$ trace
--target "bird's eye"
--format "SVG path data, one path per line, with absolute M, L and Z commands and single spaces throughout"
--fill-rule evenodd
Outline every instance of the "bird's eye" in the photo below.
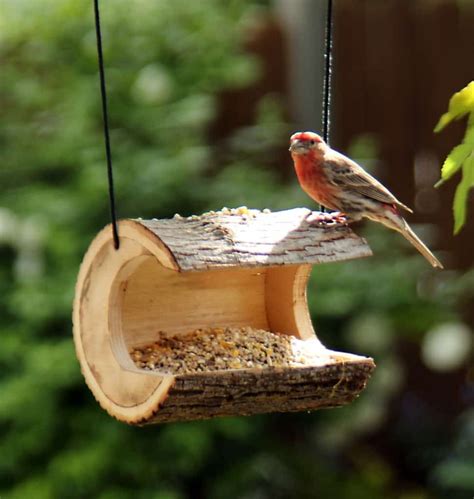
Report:
M 313 145 L 315 144 L 315 141 L 314 140 L 310 140 L 310 144 Z

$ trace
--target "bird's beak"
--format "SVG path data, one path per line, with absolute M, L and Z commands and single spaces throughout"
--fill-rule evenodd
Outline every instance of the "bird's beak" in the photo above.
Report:
M 291 142 L 289 150 L 291 152 L 300 153 L 307 152 L 308 146 L 307 148 L 307 143 L 298 139 L 293 139 Z

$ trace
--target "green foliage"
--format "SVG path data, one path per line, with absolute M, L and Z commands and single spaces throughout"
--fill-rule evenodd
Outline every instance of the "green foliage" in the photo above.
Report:
M 450 153 L 443 164 L 441 172 L 441 180 L 435 185 L 437 187 L 449 179 L 458 171 L 462 168 L 462 179 L 457 188 L 454 199 L 453 207 L 455 223 L 454 232 L 456 234 L 460 231 L 465 223 L 467 210 L 468 195 L 471 188 L 474 187 L 474 80 L 460 91 L 454 94 L 450 101 L 448 112 L 441 117 L 435 128 L 435 132 L 439 132 L 454 120 L 458 120 L 469 114 L 467 129 L 464 138 L 463 143 L 455 147 Z
M 466 218 L 468 194 L 471 188 L 474 187 L 474 148 L 469 157 L 465 161 L 463 165 L 463 177 L 456 190 L 455 194 L 453 207 L 455 215 L 455 225 L 454 232 L 458 233 L 464 225 Z
M 458 92 L 454 94 L 450 100 L 449 105 L 448 112 L 443 114 L 435 128 L 435 132 L 439 132 L 454 120 L 458 120 L 470 113 L 474 112 L 474 80 L 468 84 L 468 85 Z
M 473 409 L 467 411 L 458 421 L 456 427 L 456 435 L 453 443 L 452 450 L 434 469 L 432 473 L 432 478 L 441 485 L 443 492 L 451 497 L 468 497 L 474 489 L 474 418 Z

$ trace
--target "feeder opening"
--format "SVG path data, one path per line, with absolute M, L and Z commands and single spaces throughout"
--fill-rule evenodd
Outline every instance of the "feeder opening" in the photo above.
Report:
M 283 268 L 238 268 L 191 272 L 180 272 L 164 267 L 154 255 L 142 255 L 128 262 L 119 271 L 112 286 L 109 311 L 109 325 L 113 352 L 120 365 L 127 370 L 143 370 L 176 375 L 218 370 L 275 367 L 287 367 L 309 361 L 317 346 L 322 348 L 315 336 L 306 310 L 305 291 L 309 268 L 298 266 Z M 303 345 L 301 340 L 292 339 L 287 336 L 312 339 L 311 345 Z M 298 301 L 295 293 L 304 303 L 300 310 L 293 308 L 293 303 Z M 309 351 L 302 357 L 302 350 Z

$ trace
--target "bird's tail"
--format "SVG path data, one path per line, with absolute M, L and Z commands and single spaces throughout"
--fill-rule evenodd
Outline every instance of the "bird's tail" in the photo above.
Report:
M 396 229 L 418 250 L 433 267 L 442 269 L 444 268 L 442 264 L 433 254 L 429 249 L 418 237 L 413 231 L 406 221 L 401 217 L 400 224 Z
M 444 268 L 442 264 L 412 230 L 404 218 L 396 211 L 389 209 L 382 213 L 371 213 L 367 215 L 367 217 L 401 233 L 425 258 L 432 266 L 442 269 Z

